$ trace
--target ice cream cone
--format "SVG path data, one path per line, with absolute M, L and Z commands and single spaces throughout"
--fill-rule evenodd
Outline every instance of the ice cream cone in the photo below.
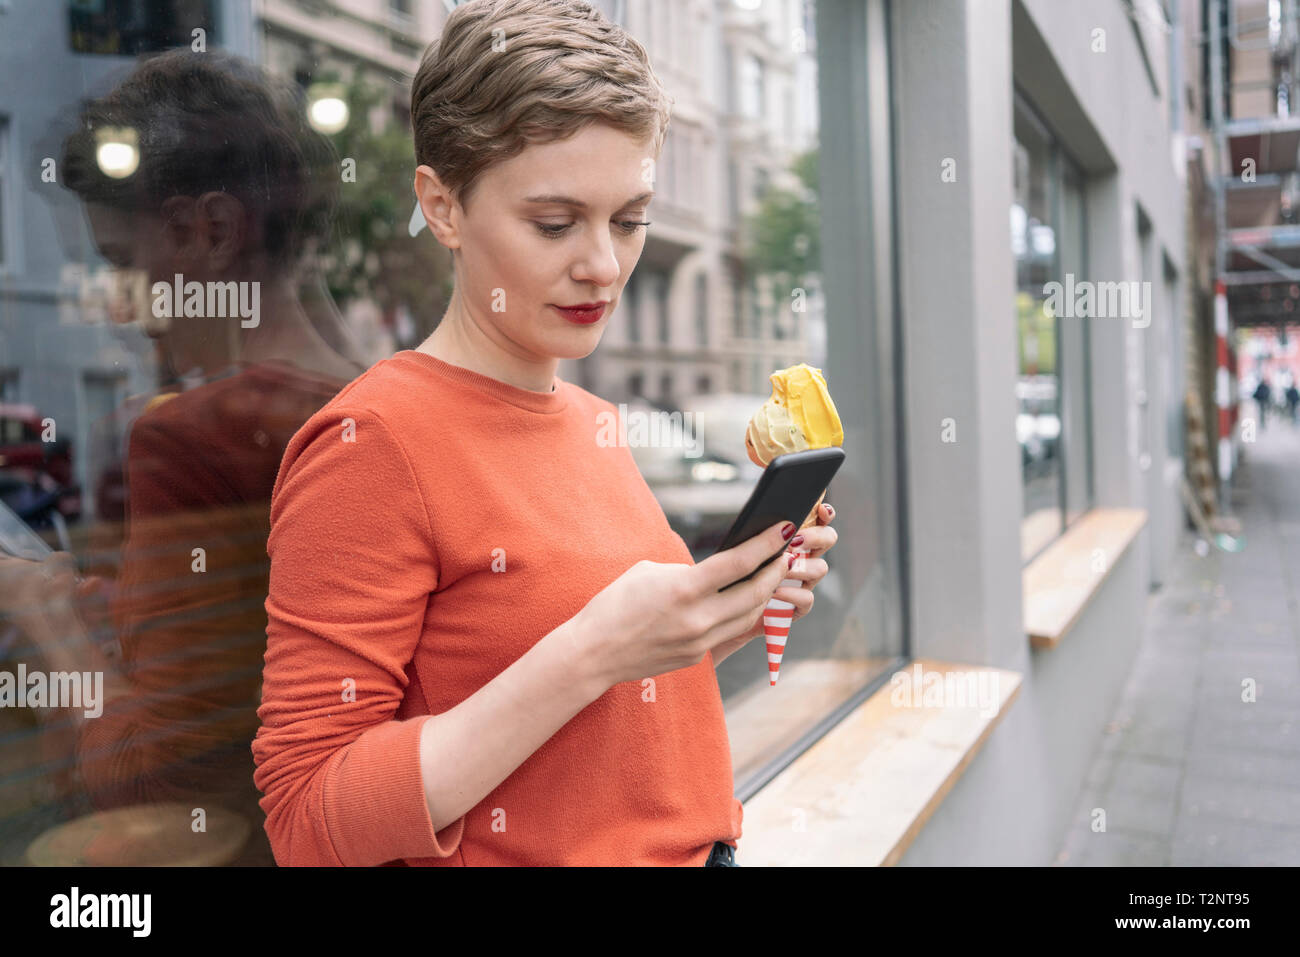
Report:
M 763 616 L 764 634 L 768 660 L 770 686 L 775 686 L 779 677 L 780 667 L 793 618 L 794 607 L 792 603 L 772 597 L 765 608 Z M 782 580 L 781 586 L 799 587 L 802 583 L 800 579 L 788 578 Z M 807 550 L 801 547 L 787 550 L 787 554 L 794 554 L 802 558 L 808 554 Z
M 746 454 L 756 465 L 765 468 L 774 457 L 785 453 L 840 445 L 844 439 L 842 425 L 820 370 L 802 363 L 773 373 L 769 378 L 773 387 L 772 397 L 757 411 L 748 425 L 745 438 Z M 794 605 L 773 597 L 764 608 L 763 622 L 768 658 L 770 686 L 775 686 L 793 618 Z M 807 528 L 817 523 L 818 510 L 825 496 L 824 492 L 799 528 Z M 806 547 L 787 549 L 786 553 L 805 558 L 810 552 Z M 780 584 L 786 587 L 802 587 L 801 579 L 786 578 Z

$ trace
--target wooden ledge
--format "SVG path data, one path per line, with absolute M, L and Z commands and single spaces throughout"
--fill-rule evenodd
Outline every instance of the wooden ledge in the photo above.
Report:
M 896 672 L 889 681 L 746 802 L 737 860 L 745 866 L 894 866 L 986 740 L 1019 691 L 1022 675 L 1002 669 L 918 659 Z
M 1083 609 L 1146 523 L 1148 513 L 1140 509 L 1099 508 L 1091 510 L 1024 568 L 1022 577 L 1024 626 L 1035 648 L 1053 648 L 1077 620 Z

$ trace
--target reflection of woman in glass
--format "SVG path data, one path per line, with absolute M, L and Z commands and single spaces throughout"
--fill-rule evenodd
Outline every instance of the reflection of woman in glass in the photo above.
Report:
M 195 808 L 220 807 L 246 816 L 253 837 L 237 862 L 274 864 L 263 830 L 251 752 L 265 643 L 270 495 L 284 448 L 306 420 L 364 367 L 340 357 L 323 339 L 296 296 L 303 243 L 326 223 L 337 167 L 327 143 L 307 127 L 291 90 L 242 60 L 222 54 L 175 51 L 146 60 L 110 94 L 87 105 L 64 151 L 64 181 L 81 198 L 99 251 L 116 266 L 143 273 L 154 296 L 146 327 L 155 338 L 164 382 L 172 369 L 187 383 L 152 397 L 132 424 L 124 464 L 123 540 L 109 606 L 113 641 L 103 647 L 87 633 L 85 609 L 76 607 L 66 555 L 58 578 L 25 575 L 20 622 L 50 669 L 104 671 L 106 700 L 102 716 L 78 722 L 65 744 L 75 755 L 76 788 L 93 809 L 137 807 L 144 822 L 157 802 L 178 801 Z M 122 138 L 125 129 L 138 144 L 139 168 L 122 179 L 104 175 L 96 148 L 103 135 Z M 202 283 L 203 315 L 160 306 L 158 287 Z M 208 298 L 213 286 L 259 306 L 256 316 L 231 315 L 230 298 Z M 187 827 L 174 837 L 180 863 L 204 841 Z
M 787 540 L 780 526 L 696 566 L 642 478 L 625 444 L 601 439 L 615 406 L 555 376 L 559 359 L 585 357 L 596 348 L 643 248 L 655 165 L 670 107 L 639 43 L 578 0 L 473 0 L 453 12 L 415 77 L 412 104 L 420 209 L 436 240 L 454 252 L 455 292 L 439 327 L 424 343 L 375 365 L 311 418 L 287 449 L 273 497 L 268 642 L 259 732 L 253 746 L 271 843 L 281 865 L 702 864 L 729 860 L 742 828 L 715 665 L 762 631 L 761 611 L 774 592 L 806 613 L 836 537 L 827 507 L 804 535 L 812 556 L 792 570 L 806 587 L 777 587 L 789 568 L 783 556 L 743 584 L 721 590 L 781 551 Z

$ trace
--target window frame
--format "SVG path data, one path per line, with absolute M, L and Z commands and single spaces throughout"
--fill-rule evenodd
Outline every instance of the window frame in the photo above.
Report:
M 641 345 L 640 310 L 640 280 L 634 275 L 629 277 L 622 294 L 627 298 L 626 321 L 628 343 L 632 345 Z
M 708 314 L 709 276 L 706 270 L 701 269 L 696 273 L 694 284 L 696 332 L 697 344 L 700 348 L 707 348 L 709 344 Z
M 1072 400 L 1067 396 L 1070 387 L 1065 368 L 1060 316 L 1054 320 L 1053 334 L 1055 375 L 1057 380 L 1057 412 L 1060 423 L 1057 448 L 1059 478 L 1056 499 L 1060 522 L 1055 534 L 1041 542 L 1031 554 L 1022 557 L 1022 568 L 1030 564 L 1096 507 L 1092 406 L 1091 317 L 1075 318 L 1082 326 L 1081 382 Z M 1013 143 L 1016 139 L 1014 121 L 1017 114 L 1023 116 L 1047 145 L 1047 172 L 1050 195 L 1048 202 L 1054 241 L 1050 281 L 1063 282 L 1062 233 L 1066 171 L 1077 181 L 1080 202 L 1080 267 L 1084 277 L 1090 275 L 1088 242 L 1089 230 L 1087 213 L 1089 180 L 1085 166 L 1064 144 L 1063 138 L 1018 81 L 1013 81 Z M 1086 489 L 1083 507 L 1071 521 L 1068 492 L 1070 444 L 1079 442 L 1072 454 L 1083 454 Z M 1066 401 L 1078 401 L 1083 409 L 1082 440 L 1075 436 L 1067 443 Z
M 654 284 L 655 299 L 657 314 L 657 343 L 664 346 L 671 344 L 671 330 L 670 301 L 671 278 L 669 274 L 662 272 L 657 272 Z
M 1073 393 L 1082 406 L 1082 451 L 1084 455 L 1083 471 L 1085 486 L 1082 508 L 1071 522 L 1069 503 L 1069 474 L 1063 457 L 1061 498 L 1063 523 L 1062 535 L 1096 506 L 1092 413 L 1092 378 L 1091 358 L 1092 316 L 1075 318 L 1080 323 L 1082 348 L 1080 368 L 1080 392 Z M 1058 161 L 1062 172 L 1060 180 L 1062 187 L 1057 193 L 1062 197 L 1061 210 L 1064 206 L 1063 197 L 1067 176 L 1072 176 L 1077 184 L 1080 209 L 1080 267 L 1084 276 L 1090 276 L 1088 197 L 1088 178 L 1085 170 L 1056 139 Z M 1065 404 L 1070 392 L 1064 374 L 1064 366 L 1059 359 L 1062 354 L 1059 320 L 1057 326 L 1057 350 L 1061 379 L 1060 392 L 1063 447 L 1069 448 L 1064 438 L 1069 417 L 1065 414 Z
M 11 241 L 13 232 L 10 227 L 15 215 L 15 206 L 12 200 L 12 192 L 10 185 L 12 179 L 11 158 L 13 152 L 11 131 L 12 125 L 9 114 L 0 113 L 0 276 L 15 270 L 14 245 Z

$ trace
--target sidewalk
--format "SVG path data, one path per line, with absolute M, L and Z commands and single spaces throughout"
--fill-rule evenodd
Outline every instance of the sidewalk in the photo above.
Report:
M 1246 549 L 1234 555 L 1214 549 L 1203 559 L 1195 554 L 1191 532 L 1184 536 L 1163 587 L 1150 595 L 1144 636 L 1117 711 L 1103 734 L 1056 864 L 1089 866 L 1298 865 L 1300 856 L 1300 429 L 1273 418 L 1255 443 L 1245 446 L 1234 490 L 1233 512 L 1242 521 Z M 1105 810 L 1105 832 L 1093 832 L 1092 821 L 1096 807 Z M 1243 681 L 1254 678 L 1256 701 L 1243 703 Z

